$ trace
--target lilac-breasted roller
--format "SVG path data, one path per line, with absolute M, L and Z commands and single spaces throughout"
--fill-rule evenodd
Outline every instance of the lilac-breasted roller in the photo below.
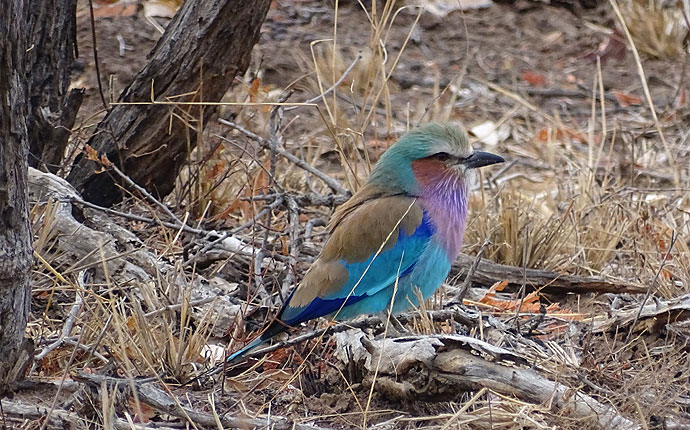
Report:
M 284 304 L 277 317 L 259 337 L 245 347 L 228 357 L 228 361 L 234 361 L 248 351 L 290 327 L 318 317 L 333 316 L 339 320 L 352 318 L 359 315 L 377 313 L 392 308 L 394 313 L 419 305 L 417 288 L 424 299 L 430 297 L 446 278 L 462 244 L 466 223 L 469 173 L 472 169 L 506 161 L 501 156 L 473 150 L 465 133 L 458 125 L 430 123 L 405 134 L 381 156 L 366 184 L 335 212 L 328 226 L 329 236 L 320 254 Z

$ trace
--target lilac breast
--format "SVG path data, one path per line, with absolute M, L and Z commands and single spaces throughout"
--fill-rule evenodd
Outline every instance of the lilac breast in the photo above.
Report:
M 420 199 L 421 203 L 429 214 L 436 228 L 436 232 L 434 236 L 434 241 L 441 245 L 451 261 L 455 259 L 460 251 L 462 244 L 466 225 L 467 205 L 467 188 L 462 180 L 453 177 L 453 180 L 447 180 L 427 185 Z

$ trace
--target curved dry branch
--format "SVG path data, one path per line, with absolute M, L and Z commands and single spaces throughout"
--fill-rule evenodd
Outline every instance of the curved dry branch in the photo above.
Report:
M 513 396 L 525 401 L 548 406 L 552 411 L 578 419 L 591 420 L 601 429 L 630 430 L 640 429 L 639 425 L 619 414 L 614 407 L 600 402 L 592 397 L 562 383 L 553 381 L 528 366 L 524 358 L 508 350 L 471 337 L 456 335 L 445 335 L 374 340 L 369 340 L 364 334 L 354 335 L 338 336 L 338 351 L 350 351 L 350 356 L 363 360 L 365 369 L 369 372 L 364 379 L 371 383 L 372 375 L 377 371 L 376 383 L 379 393 L 397 398 L 412 400 L 445 401 L 467 391 L 475 391 L 486 388 L 506 396 Z

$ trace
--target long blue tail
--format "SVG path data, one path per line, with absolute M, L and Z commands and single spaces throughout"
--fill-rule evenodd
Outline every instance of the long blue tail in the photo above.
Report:
M 258 346 L 268 341 L 278 334 L 287 331 L 287 326 L 276 318 L 268 326 L 261 335 L 244 347 L 227 357 L 226 362 L 228 364 L 234 363 L 240 360 L 244 355 Z
M 244 347 L 228 356 L 226 360 L 227 364 L 231 364 L 237 361 L 243 357 L 247 353 L 262 344 L 271 339 L 266 337 L 265 339 L 263 335 L 258 337 Z
M 239 350 L 227 357 L 226 364 L 232 364 L 240 360 L 247 353 L 266 342 L 278 334 L 286 331 L 287 326 L 278 320 L 274 320 L 261 335 Z M 219 365 L 183 383 L 182 386 L 185 386 L 198 380 L 202 377 L 214 375 L 220 372 L 224 367 L 224 365 Z

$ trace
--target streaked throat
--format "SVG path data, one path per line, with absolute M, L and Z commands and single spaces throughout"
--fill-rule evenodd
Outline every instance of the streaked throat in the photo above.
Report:
M 435 227 L 434 240 L 442 246 L 452 262 L 461 250 L 466 225 L 467 207 L 467 186 L 460 172 L 456 169 L 449 167 L 442 163 L 421 160 L 413 164 L 413 171 L 419 184 L 420 192 L 418 199 L 429 215 Z

